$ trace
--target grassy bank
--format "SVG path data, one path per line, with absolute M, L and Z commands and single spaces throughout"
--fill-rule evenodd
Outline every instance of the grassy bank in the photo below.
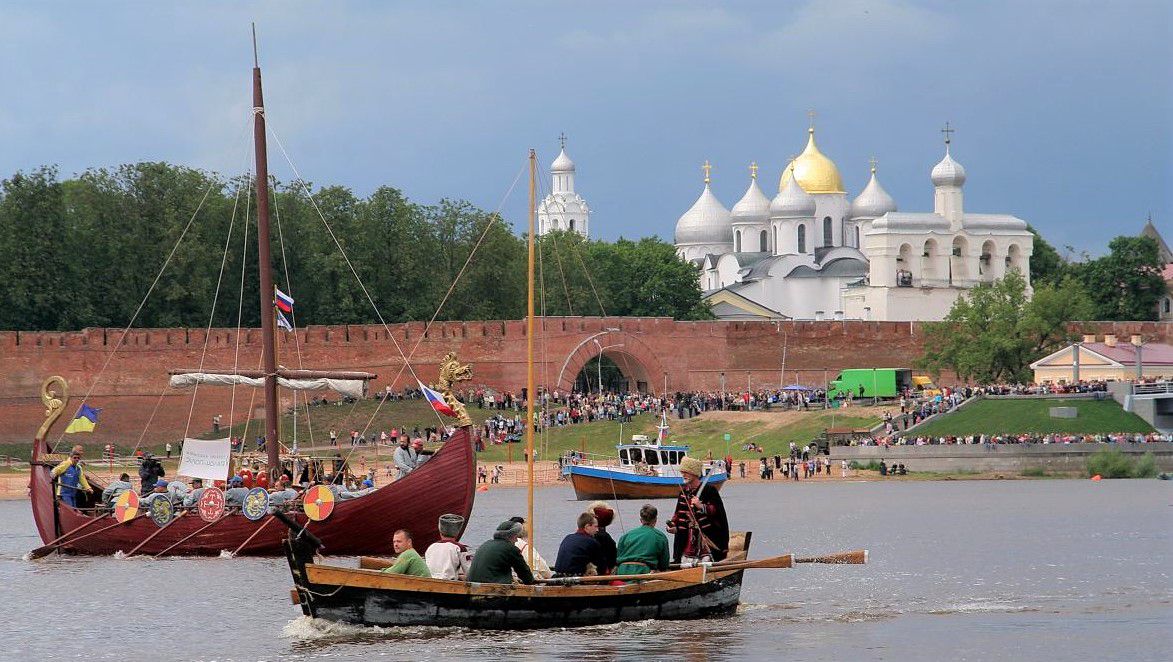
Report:
M 932 421 L 914 431 L 913 435 L 942 436 L 958 436 L 984 434 L 1051 433 L 1096 434 L 1120 432 L 1151 432 L 1153 428 L 1137 415 L 1125 411 L 1112 399 L 1101 400 L 1049 398 L 1045 399 L 984 399 Z M 1049 408 L 1058 406 L 1077 408 L 1077 418 L 1050 418 Z
M 856 407 L 846 417 L 841 410 L 818 410 L 807 412 L 709 412 L 692 419 L 669 418 L 671 442 L 690 445 L 694 454 L 724 456 L 728 449 L 723 436 L 729 434 L 728 450 L 736 459 L 756 458 L 761 454 L 741 450 L 746 444 L 755 443 L 769 455 L 788 452 L 790 442 L 806 443 L 830 427 L 870 427 L 879 422 L 884 408 Z M 352 405 L 327 405 L 311 407 L 309 421 L 302 411 L 295 426 L 300 447 L 327 448 L 330 429 L 337 430 L 340 448 L 348 448 L 350 430 L 368 430 L 368 435 L 395 427 L 412 429 L 439 425 L 439 419 L 423 400 L 388 402 L 380 408 L 375 401 L 365 401 Z M 574 450 L 611 457 L 615 454 L 614 445 L 636 434 L 655 436 L 660 417 L 645 413 L 622 427 L 618 422 L 602 421 L 566 426 L 549 430 L 536 441 L 542 450 L 540 457 L 552 459 L 565 451 Z M 263 425 L 258 419 L 213 433 L 209 428 L 192 436 L 203 438 L 243 436 L 250 450 Z M 522 459 L 522 444 L 489 445 L 479 459 L 488 462 Z M 0 444 L 0 453 L 27 460 L 31 446 L 26 444 Z M 475 424 L 479 424 L 498 412 L 473 408 L 468 411 Z M 282 417 L 281 428 L 285 438 L 292 438 L 294 427 L 293 415 Z M 163 450 L 163 441 L 154 441 L 142 447 L 158 454 Z M 82 435 L 71 435 L 62 444 L 87 443 Z M 98 444 L 89 452 L 95 459 L 100 452 Z M 127 453 L 130 449 L 119 446 L 119 454 Z

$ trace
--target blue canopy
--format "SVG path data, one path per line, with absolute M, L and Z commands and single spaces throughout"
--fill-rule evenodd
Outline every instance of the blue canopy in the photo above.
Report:
M 799 384 L 792 384 L 784 387 L 782 390 L 785 391 L 809 391 L 814 390 Z

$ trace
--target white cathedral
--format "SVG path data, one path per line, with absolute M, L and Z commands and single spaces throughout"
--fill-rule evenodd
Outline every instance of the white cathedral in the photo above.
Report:
M 964 290 L 1002 277 L 1010 269 L 1017 269 L 1028 279 L 1033 240 L 1025 221 L 1010 215 L 967 213 L 963 207 L 964 168 L 949 154 L 949 129 L 946 124 L 945 156 L 931 171 L 935 200 L 932 213 L 900 213 L 893 198 L 879 185 L 873 160 L 870 181 L 854 200 L 849 201 L 835 163 L 818 150 L 812 126 L 805 150 L 782 171 L 778 193 L 771 201 L 758 186 L 756 164 L 751 164 L 750 185 L 742 198 L 729 211 L 710 190 L 710 165 L 705 164 L 705 187 L 696 202 L 679 218 L 674 232 L 677 254 L 697 267 L 702 291 L 718 319 L 777 319 L 942 320 Z
M 540 203 L 537 210 L 538 237 L 555 230 L 564 230 L 577 232 L 584 237 L 588 236 L 590 210 L 584 199 L 575 192 L 574 182 L 575 174 L 575 164 L 565 152 L 565 134 L 560 137 L 561 151 L 551 166 L 551 192 Z

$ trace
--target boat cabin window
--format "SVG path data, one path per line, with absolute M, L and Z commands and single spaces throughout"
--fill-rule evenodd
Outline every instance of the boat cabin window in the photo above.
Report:
M 660 464 L 659 454 L 654 451 L 650 451 L 645 454 L 645 462 L 649 465 L 656 465 Z
M 642 450 L 637 448 L 631 448 L 630 451 L 630 460 L 633 464 L 637 464 L 644 461 L 643 458 Z
M 628 449 L 624 448 L 619 450 L 619 455 L 621 464 L 629 464 L 630 462 L 629 456 Z

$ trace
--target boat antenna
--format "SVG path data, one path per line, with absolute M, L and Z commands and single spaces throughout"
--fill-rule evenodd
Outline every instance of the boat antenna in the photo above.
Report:
M 535 220 L 536 202 L 535 198 L 537 165 L 535 149 L 529 149 L 529 158 L 528 234 L 527 238 L 528 258 L 527 281 L 527 388 L 526 397 L 527 403 L 525 429 L 527 460 L 528 515 L 526 524 L 528 528 L 527 562 L 532 569 L 534 563 L 535 526 L 534 521 L 534 424 L 535 402 L 534 345 L 533 340 L 534 332 L 535 290 L 534 276 L 535 260 Z

